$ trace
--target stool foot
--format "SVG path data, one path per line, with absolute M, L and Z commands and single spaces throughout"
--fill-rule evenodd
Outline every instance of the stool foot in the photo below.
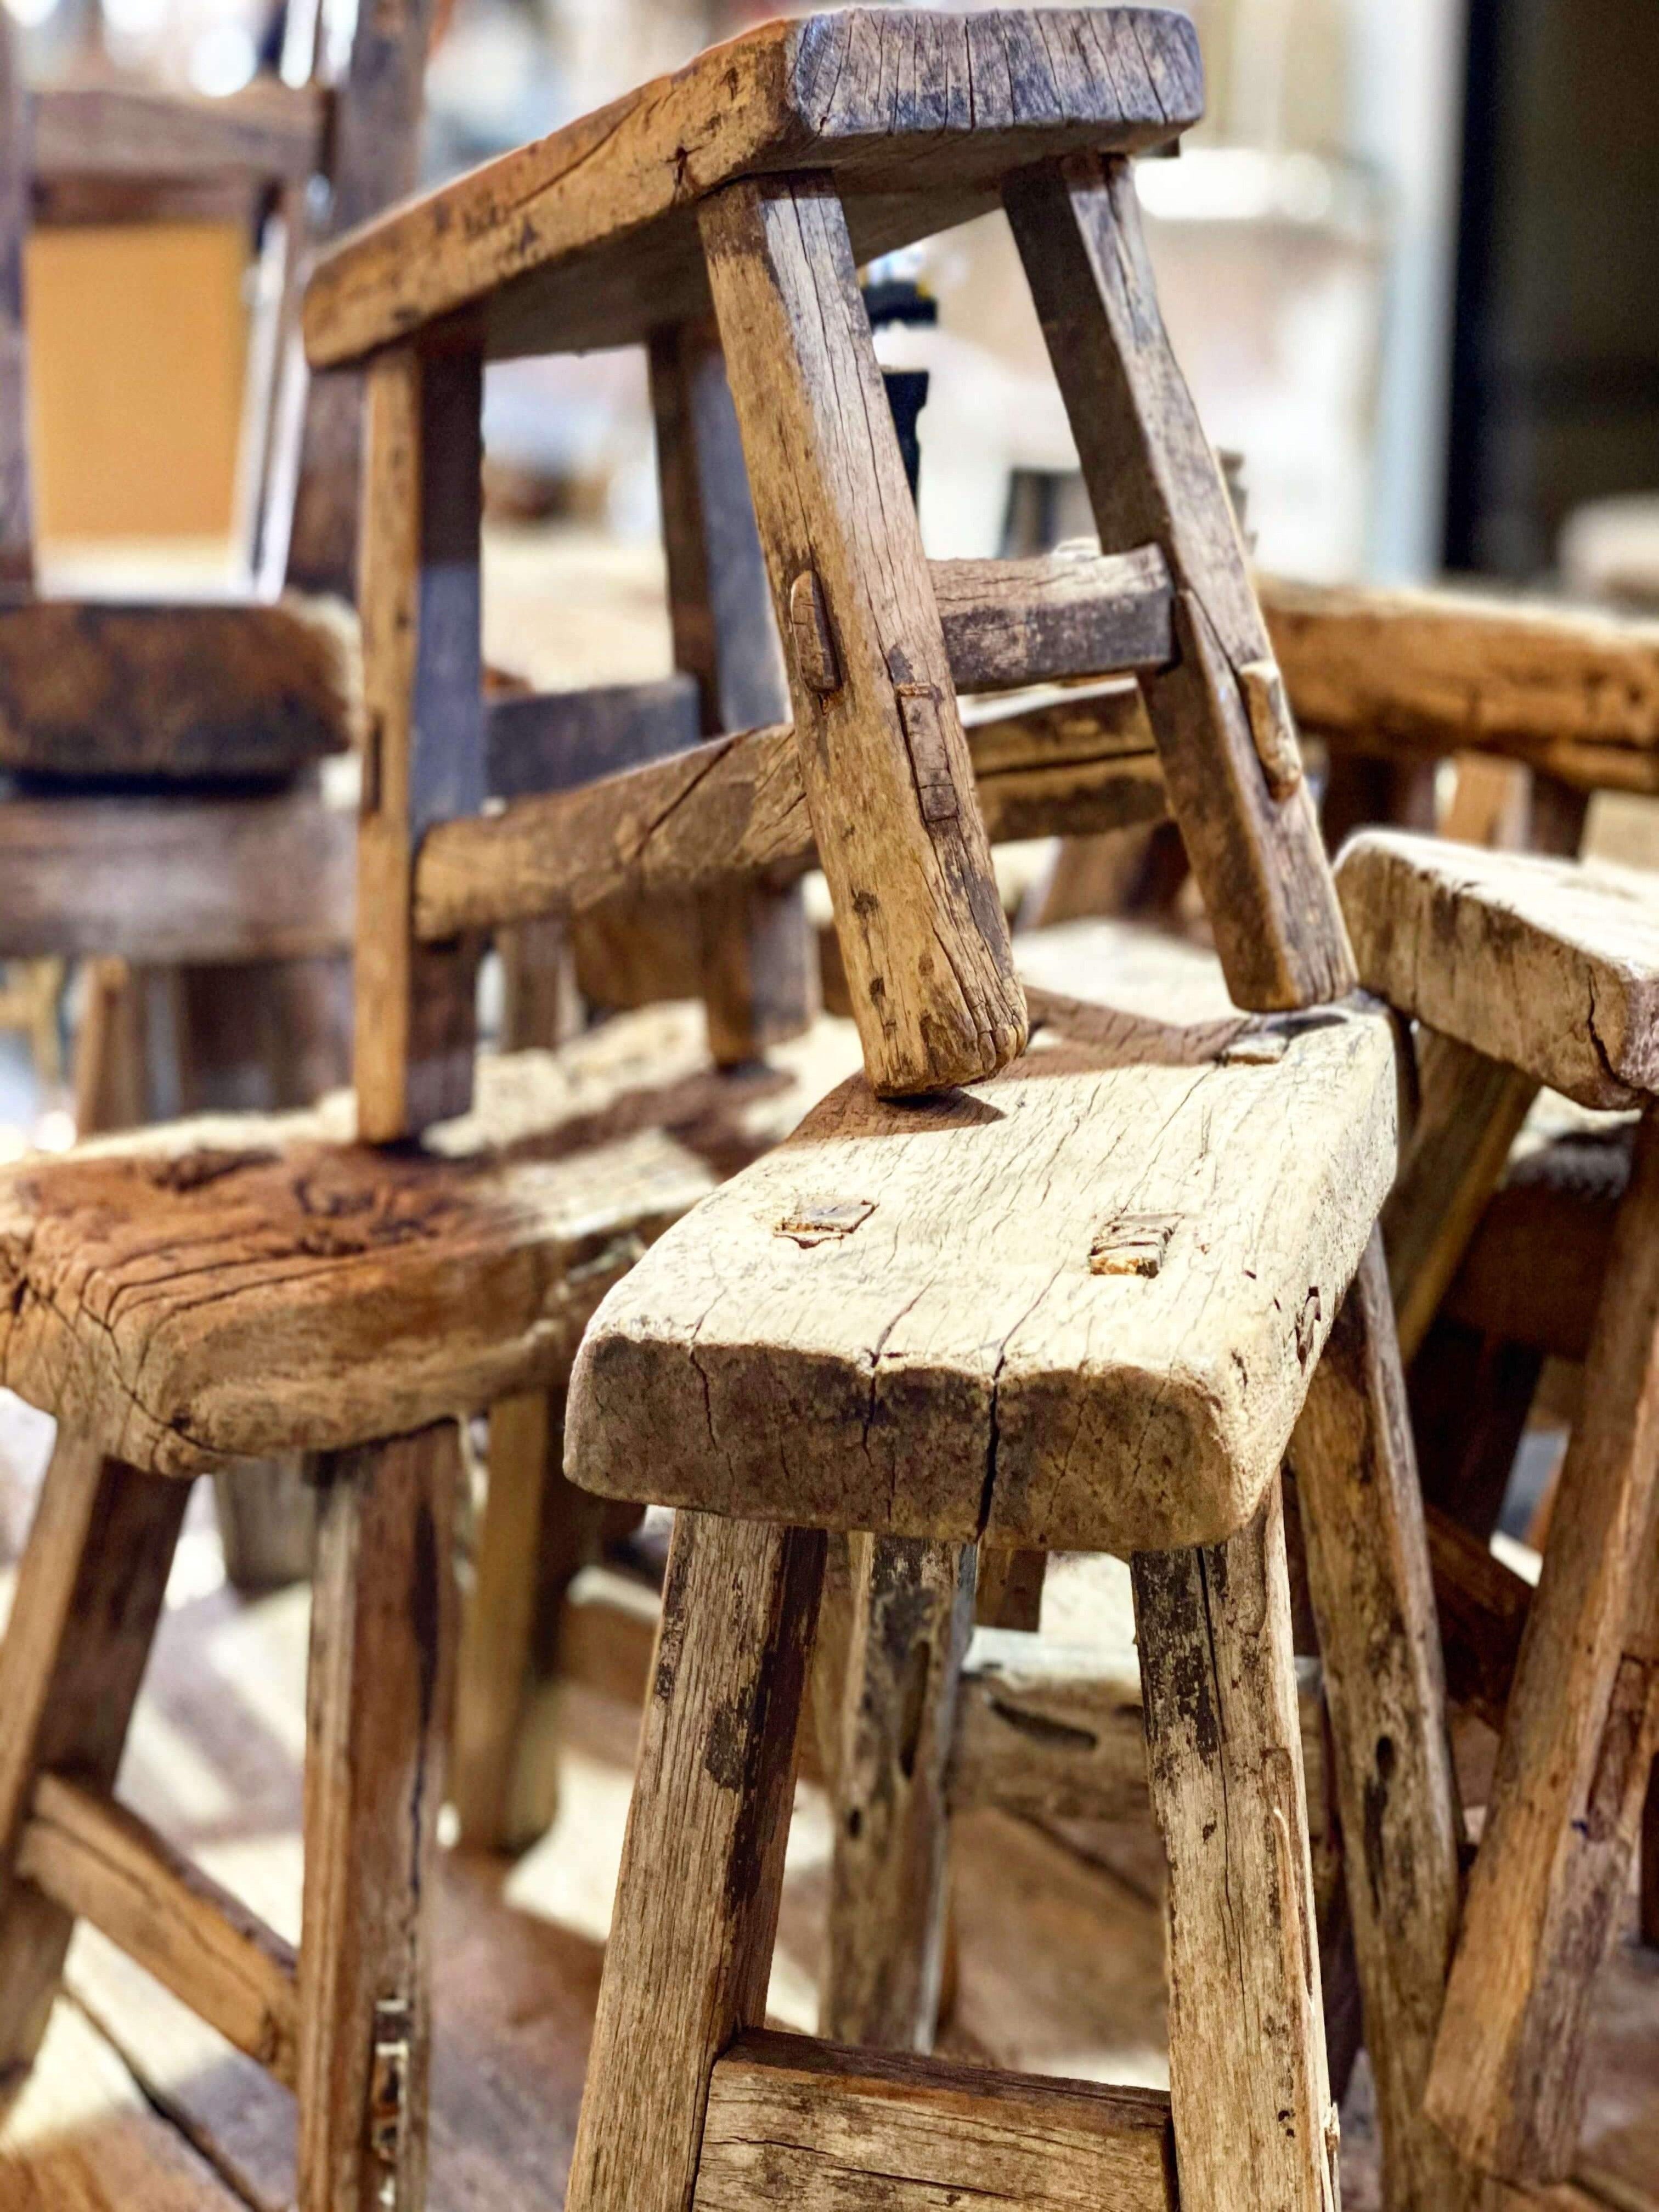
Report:
M 1168 1862 L 1171 2099 L 1183 2212 L 1333 2212 L 1339 2203 L 1334 2112 L 1328 2095 L 1280 1487 L 1275 1482 L 1253 1522 L 1228 1542 L 1186 1552 L 1138 1554 L 1132 1564 L 1152 1801 Z

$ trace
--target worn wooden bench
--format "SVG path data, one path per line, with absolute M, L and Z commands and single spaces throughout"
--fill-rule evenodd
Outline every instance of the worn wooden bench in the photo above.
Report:
M 1399 1224 L 1401 1248 L 1429 1253 L 1443 1283 L 1461 1258 L 1505 1159 L 1517 1111 L 1545 1084 L 1589 1106 L 1641 1108 L 1633 1164 L 1613 1222 L 1584 1358 L 1583 1410 L 1572 1434 L 1504 1732 L 1498 1771 L 1447 1993 L 1428 2095 L 1432 2115 L 1474 2161 L 1516 2179 L 1556 2179 L 1567 2171 L 1583 2107 L 1583 2048 L 1593 1981 L 1625 1893 L 1659 1735 L 1654 1366 L 1656 1350 L 1654 1091 L 1659 1069 L 1659 902 L 1647 878 L 1601 866 L 1483 851 L 1397 834 L 1368 833 L 1345 851 L 1338 876 L 1364 978 L 1462 1057 L 1462 1109 L 1418 1163 Z M 1432 1206 L 1443 1225 L 1431 1235 L 1419 1216 Z
M 1175 137 L 1199 112 L 1197 52 L 1183 18 L 1137 9 L 944 15 L 859 10 L 766 28 L 343 241 L 318 269 L 305 311 L 313 365 L 367 368 L 372 389 L 362 595 L 371 731 L 361 873 L 358 1097 L 364 1134 L 403 1140 L 466 1103 L 477 933 L 653 890 L 739 900 L 731 973 L 753 973 L 787 913 L 776 896 L 816 854 L 827 872 L 874 1116 L 914 1112 L 945 1157 L 1000 1126 L 999 1094 L 1042 1107 L 1046 1054 L 1020 1060 L 1027 1019 L 988 870 L 988 836 L 1146 819 L 1168 793 L 1206 896 L 1229 986 L 1240 1005 L 1292 1012 L 1345 994 L 1353 974 L 1282 689 L 1218 472 L 1163 337 L 1125 155 Z M 790 714 L 744 731 L 704 711 L 705 742 L 597 785 L 488 810 L 476 655 L 477 409 L 483 360 L 516 352 L 649 340 L 662 374 L 709 353 L 712 305 L 788 678 Z M 732 2029 L 758 2021 L 797 1701 L 817 1601 L 817 1534 L 683 1513 L 572 2202 L 684 2205 L 697 2188 L 705 2098 Z M 1277 1487 L 1270 1480 L 1307 1376 L 1266 1316 L 1240 1355 L 1268 1358 L 1260 1425 L 1233 1399 L 1208 1419 L 1202 1360 L 1173 1399 L 1169 1449 L 1191 1444 L 1205 1473 L 1177 1539 L 1141 1576 L 1167 1659 L 1208 1650 L 1204 1590 L 1229 1582 L 1249 1724 L 1272 1757 L 1228 1772 L 1261 1916 L 1242 1931 L 1225 1920 L 1204 1823 L 1227 1752 L 1178 1714 L 1179 1686 L 1149 1674 L 1148 1708 L 1193 1819 L 1166 1813 L 1197 1953 L 1222 1977 L 1245 1955 L 1270 1994 L 1272 2064 L 1245 2045 L 1239 2007 L 1193 2001 L 1179 2037 L 1175 2130 L 1188 2198 L 1328 2205 L 1334 2193 Z M 1385 1692 L 1406 1779 L 1376 1845 L 1370 1963 L 1401 1899 L 1442 1978 L 1455 1903 L 1456 1836 L 1439 1717 L 1432 1603 L 1370 1216 L 1389 1171 L 1393 1055 L 1374 1012 L 1321 1013 L 1228 1074 L 1262 1097 L 1328 1064 L 1342 1109 L 1316 1120 L 1350 1171 L 1291 1273 L 1310 1367 L 1357 1265 L 1340 1361 L 1317 1369 L 1340 1410 L 1305 1449 L 1304 1505 L 1376 1459 L 1375 1516 L 1326 1547 L 1324 1599 L 1339 1647 L 1355 1575 L 1387 1591 Z M 1085 564 L 928 564 L 854 282 L 856 259 L 1002 201 L 1012 218 L 1092 485 L 1104 551 Z M 852 1680 L 881 1670 L 879 1595 L 908 1561 L 960 1618 L 988 1485 L 982 1379 L 948 1401 L 977 1462 L 934 1455 L 943 1534 L 857 1504 L 870 1551 L 853 1607 Z M 959 693 L 1127 672 L 1140 678 L 1157 751 L 1083 696 L 997 705 L 975 739 Z M 1074 1106 L 1161 1091 L 1159 1068 L 1087 1068 L 1088 1048 L 1051 1095 Z M 1399 2156 L 1435 2157 L 1407 2097 L 1427 2051 L 1403 2037 L 1383 2096 Z M 1097 2191 L 1109 2187 L 1094 2105 L 1063 2126 Z M 1360 1820 L 1371 1708 L 1353 1707 L 1344 1802 Z M 989 1092 L 908 1109 L 873 1103 L 995 1076 Z M 1063 1527 L 1009 1497 L 1003 1534 Z M 933 2076 L 899 2069 L 921 2108 L 943 2115 Z M 885 2185 L 926 2194 L 934 2177 L 900 2160 Z M 912 1633 L 892 1647 L 895 1668 L 920 1663 L 929 1644 Z M 1135 2185 L 1167 2202 L 1166 2148 Z M 1372 1621 L 1344 1673 L 1377 1670 Z M 698 1838 L 702 1879 L 663 1880 Z M 1324 1189 L 1328 1161 L 1310 1155 L 1296 1190 Z M 957 2186 L 975 2186 L 971 2112 Z M 1354 1169 L 1355 1132 L 1376 1144 L 1368 1174 Z M 1199 2089 L 1213 2058 L 1229 2095 Z M 1087 1481 L 1070 1509 L 1091 1527 Z

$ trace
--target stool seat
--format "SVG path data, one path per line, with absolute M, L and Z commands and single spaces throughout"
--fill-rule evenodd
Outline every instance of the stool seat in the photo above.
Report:
M 586 1488 L 741 1517 L 899 1534 L 1127 1553 L 1219 1541 L 1248 1522 L 1279 1466 L 1310 1376 L 1395 1170 L 1395 1048 L 1387 1016 L 1365 1003 L 1257 1022 L 1236 1015 L 1187 1027 L 1049 1001 L 1034 995 L 1035 1048 L 992 1082 L 910 1106 L 880 1102 L 855 1078 L 811 1112 L 792 1139 L 724 1187 L 665 1237 L 599 1309 L 577 1358 L 567 1421 L 568 1472 Z
M 1202 115 L 1202 82 L 1196 34 L 1186 16 L 1165 8 L 1000 9 L 969 15 L 862 8 L 765 25 L 702 54 L 687 66 L 367 226 L 324 258 L 307 289 L 304 329 L 313 366 L 340 366 L 466 307 L 479 307 L 490 356 L 623 345 L 708 308 L 708 295 L 696 234 L 696 203 L 735 179 L 769 172 L 830 172 L 842 196 L 859 263 L 989 210 L 1011 172 L 1082 150 L 1126 153 L 1176 138 Z
M 1638 1104 L 1659 1090 L 1659 878 L 1632 869 L 1470 847 L 1427 836 L 1376 830 L 1350 840 L 1337 865 L 1339 891 L 1363 983 L 1401 1011 L 1587 1106 L 1613 1109 Z
M 0 609 L 0 769 L 70 777 L 278 778 L 347 749 L 356 732 L 360 687 L 355 621 L 347 611 L 322 602 L 164 605 L 45 599 Z
M 614 1023 L 576 1047 L 483 1059 L 475 1112 L 395 1152 L 356 1145 L 347 1096 L 304 1115 L 207 1117 L 21 1163 L 0 1179 L 0 1381 L 112 1455 L 159 1474 L 184 1477 L 291 1449 L 331 1450 L 403 1433 L 560 1378 L 599 1295 L 667 1224 L 793 1125 L 803 1108 L 858 1063 L 852 1024 L 825 1018 L 767 1066 L 723 1076 L 709 1066 L 700 1007 L 661 1007 Z

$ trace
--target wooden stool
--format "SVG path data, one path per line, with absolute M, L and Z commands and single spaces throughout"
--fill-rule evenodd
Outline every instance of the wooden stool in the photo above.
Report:
M 367 1134 L 397 1139 L 464 1104 L 470 1068 L 471 933 L 642 894 L 694 896 L 789 882 L 817 856 L 828 874 L 848 988 L 873 1093 L 901 1097 L 989 1075 L 1016 1060 L 1026 1025 L 986 854 L 987 838 L 1109 828 L 1174 809 L 1208 905 L 1230 989 L 1243 1006 L 1294 1010 L 1349 991 L 1353 972 L 1285 702 L 1220 478 L 1164 337 L 1125 155 L 1174 137 L 1200 112 L 1200 73 L 1190 26 L 1175 14 L 1132 9 L 946 15 L 859 10 L 765 27 L 348 240 L 319 264 L 305 306 L 313 366 L 368 366 L 372 387 L 363 617 L 374 737 L 364 827 L 365 902 L 406 925 L 362 944 L 357 1085 Z M 470 640 L 476 621 L 477 405 L 484 357 L 646 340 L 702 322 L 713 302 L 787 668 L 793 724 L 735 732 L 654 762 L 580 791 L 524 799 L 487 815 Z M 1457 1843 L 1428 1573 L 1377 1253 L 1345 1307 L 1344 1358 L 1319 1370 L 1334 1410 L 1303 1443 L 1304 1504 L 1369 1473 L 1366 1516 L 1329 1513 L 1322 1592 L 1353 1747 L 1342 1788 L 1357 1832 L 1381 1735 L 1401 1768 L 1367 1881 L 1385 2123 L 1401 2160 L 1431 2176 L 1440 2155 L 1416 2111 L 1429 2038 L 1389 1976 L 1393 1929 L 1406 1925 L 1437 2002 L 1455 1918 Z M 854 276 L 857 261 L 997 205 L 1012 218 L 1085 463 L 1105 552 L 1009 564 L 925 560 Z M 736 2017 L 753 2021 L 797 1674 L 810 1633 L 817 1540 L 744 1525 L 730 1540 L 690 1515 L 681 1540 L 728 1594 L 754 1664 L 775 1646 L 781 1680 L 756 1705 L 754 1673 L 739 1665 L 711 1759 L 723 1778 L 741 2000 L 723 1983 L 675 2081 L 664 2202 L 683 2204 L 692 2181 L 708 2069 Z M 1269 2196 L 1312 2206 L 1329 2197 L 1315 1972 L 1304 1968 L 1305 1834 L 1298 1786 L 1287 1787 L 1273 1895 L 1297 1966 L 1280 1990 L 1293 2144 L 1267 2112 L 1258 2160 Z M 982 1427 L 972 1481 L 954 1470 L 944 1524 L 820 1505 L 820 1519 L 891 1542 L 955 1546 L 927 1588 L 955 1620 L 988 1480 Z M 1238 1586 L 1279 1587 L 1276 1528 L 1252 1464 L 1217 1520 L 1157 1525 L 1162 1541 L 1244 1543 Z M 1158 753 L 1121 685 L 964 714 L 958 694 L 1128 672 L 1141 678 Z M 1368 1215 L 1353 1249 L 1320 1256 L 1320 1297 L 1304 1321 L 1310 1363 L 1366 1242 Z M 1191 2189 L 1224 2196 L 1238 2175 L 1189 2102 Z M 1263 1595 L 1250 1634 L 1268 1637 L 1273 1712 L 1295 1737 L 1274 1608 Z M 664 1655 L 678 1652 L 687 1603 L 684 1559 L 669 1580 Z M 1289 1435 L 1306 1381 L 1300 1361 L 1275 1413 Z M 599 2121 L 584 2134 L 590 2160 L 621 2154 Z M 599 2069 L 597 2110 L 631 2095 Z M 704 1682 L 701 1638 L 684 1643 L 684 1668 Z M 872 1623 L 881 1563 L 872 1559 L 861 1618 Z M 952 1146 L 970 1105 L 938 1109 Z M 628 1984 L 626 1936 L 613 1947 L 612 1982 Z M 987 1534 L 1021 1542 L 1018 1514 Z M 763 1750 L 769 1708 L 784 1741 Z
M 1461 1056 L 1462 1110 L 1416 1168 L 1416 1209 L 1400 1225 L 1449 1274 L 1498 1174 L 1519 1113 L 1540 1084 L 1591 1106 L 1641 1108 L 1633 1165 L 1612 1233 L 1585 1360 L 1583 1413 L 1574 1429 L 1504 1723 L 1499 1760 L 1447 1993 L 1427 2099 L 1432 2116 L 1474 2162 L 1522 2181 L 1565 2177 L 1583 2113 L 1583 2054 L 1592 1985 L 1623 1901 L 1659 1735 L 1659 1443 L 1654 1424 L 1659 1356 L 1659 1158 L 1653 1102 L 1659 1087 L 1659 904 L 1646 878 L 1601 866 L 1483 851 L 1401 835 L 1370 833 L 1344 853 L 1339 878 L 1364 977 Z M 1432 1205 L 1445 1224 L 1431 1240 L 1420 1217 Z

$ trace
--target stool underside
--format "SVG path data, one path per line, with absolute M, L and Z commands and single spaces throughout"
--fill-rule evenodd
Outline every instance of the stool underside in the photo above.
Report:
M 1279 1466 L 1312 1370 L 1392 1177 L 1395 1146 L 1395 1050 L 1386 1016 L 1365 1006 L 1253 1023 L 1237 1016 L 1180 1025 L 1050 1001 L 1035 994 L 1036 1046 L 988 1084 L 904 1106 L 878 1102 L 856 1077 L 812 1111 L 793 1139 L 723 1188 L 672 1231 L 605 1299 L 578 1355 L 567 1432 L 568 1473 L 587 1488 L 746 1517 L 905 1534 L 1123 1553 L 1216 1541 L 1245 1522 Z
M 846 201 L 854 252 L 861 261 L 987 211 L 1012 170 L 1085 150 L 1131 152 L 1172 139 L 1200 118 L 1203 81 L 1194 29 L 1184 15 L 1158 8 L 994 9 L 971 15 L 862 9 L 763 26 L 599 111 L 367 226 L 323 258 L 307 291 L 304 328 L 313 365 L 338 366 L 469 308 L 480 312 L 490 357 L 626 344 L 710 307 L 696 214 L 697 201 L 738 177 L 769 172 L 832 171 Z

